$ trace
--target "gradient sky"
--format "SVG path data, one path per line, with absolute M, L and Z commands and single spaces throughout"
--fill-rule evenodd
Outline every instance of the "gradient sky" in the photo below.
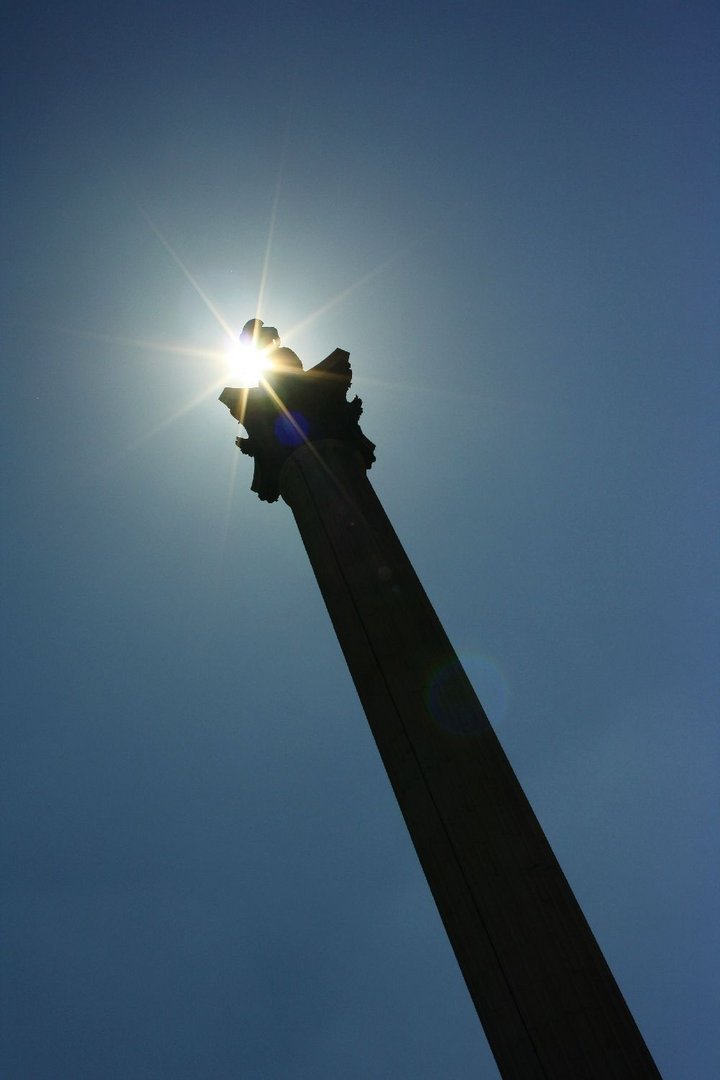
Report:
M 693 1 L 420 3 L 29 3 L 4 18 L 2 341 L 5 534 L 3 539 L 2 932 L 0 1073 L 4 1080 L 461 1080 L 498 1075 L 420 871 L 287 506 L 261 504 L 249 490 L 252 464 L 233 447 L 237 426 L 219 402 L 226 335 L 211 307 L 234 332 L 256 313 L 277 326 L 308 367 L 338 346 L 350 349 L 366 434 L 379 446 L 371 478 L 488 711 L 666 1080 L 712 1080 L 720 1074 L 718 778 L 718 314 L 720 17 L 716 3 Z

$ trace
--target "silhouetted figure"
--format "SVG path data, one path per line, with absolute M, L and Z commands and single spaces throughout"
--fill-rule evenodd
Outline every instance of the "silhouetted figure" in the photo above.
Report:
M 219 398 L 247 431 L 247 437 L 237 437 L 236 444 L 242 452 L 254 458 L 255 466 L 251 488 L 262 500 L 272 502 L 279 497 L 279 476 L 283 463 L 300 445 L 324 439 L 336 439 L 353 445 L 359 452 L 367 469 L 375 461 L 374 444 L 365 437 L 359 426 L 362 404 L 358 396 L 348 403 L 346 396 L 351 384 L 352 374 L 348 352 L 338 348 L 312 368 L 304 372 L 301 361 L 290 348 L 281 347 L 277 328 L 265 326 L 261 319 L 251 319 L 246 323 L 240 336 L 241 341 L 265 352 L 269 365 L 260 380 L 259 386 L 251 389 L 225 387 Z
M 254 318 L 247 321 L 240 335 L 240 341 L 245 344 L 250 345 L 257 350 L 265 352 L 272 366 L 271 372 L 282 371 L 303 371 L 302 364 L 298 356 L 289 348 L 280 346 L 280 337 L 278 331 L 275 327 L 265 326 L 262 320 Z

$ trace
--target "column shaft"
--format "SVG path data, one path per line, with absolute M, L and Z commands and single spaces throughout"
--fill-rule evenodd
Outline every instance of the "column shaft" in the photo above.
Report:
M 281 475 L 281 493 L 294 515 L 380 753 L 431 890 L 502 1076 L 511 1080 L 639 1080 L 660 1075 L 535 816 L 440 623 L 370 483 L 358 453 L 344 443 L 328 440 L 299 448 L 284 465 Z

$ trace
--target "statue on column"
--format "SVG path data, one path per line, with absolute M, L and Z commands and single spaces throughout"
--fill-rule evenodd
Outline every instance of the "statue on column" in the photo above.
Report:
M 351 385 L 352 375 L 348 352 L 338 348 L 306 372 L 294 351 L 281 345 L 277 329 L 254 317 L 245 324 L 239 340 L 265 354 L 269 366 L 254 389 L 225 387 L 219 398 L 248 433 L 235 439 L 241 452 L 254 458 L 254 473 L 251 488 L 263 501 L 274 502 L 279 498 L 279 474 L 284 461 L 301 445 L 327 439 L 335 439 L 355 446 L 369 470 L 375 459 L 375 445 L 366 438 L 358 424 L 363 404 L 357 395 L 349 402 L 346 396 Z

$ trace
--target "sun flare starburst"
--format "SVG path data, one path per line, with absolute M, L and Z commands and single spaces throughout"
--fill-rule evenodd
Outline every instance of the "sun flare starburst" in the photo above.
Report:
M 264 373 L 270 365 L 267 349 L 257 349 L 252 344 L 235 339 L 229 343 L 225 352 L 225 359 L 228 385 L 243 387 L 254 387 L 258 385 Z
M 248 321 L 239 335 L 233 327 L 233 317 L 228 318 L 201 285 L 169 240 L 142 207 L 135 205 L 152 232 L 190 284 L 223 333 L 223 338 L 214 348 L 114 337 L 99 334 L 65 331 L 181 358 L 195 357 L 199 360 L 210 363 L 211 377 L 185 405 L 163 418 L 132 445 L 127 448 L 128 453 L 155 435 L 226 385 L 247 392 L 262 385 L 285 417 L 285 425 L 294 437 L 304 438 L 304 432 L 285 408 L 284 403 L 273 388 L 272 372 L 281 376 L 285 373 L 302 371 L 302 364 L 294 351 L 281 345 L 277 330 L 256 317 Z M 315 310 L 300 318 L 288 334 L 304 329 L 313 322 L 391 266 L 414 246 L 416 242 L 405 247 L 338 292 Z M 269 268 L 280 186 L 279 176 L 274 197 L 256 311 L 262 310 Z

